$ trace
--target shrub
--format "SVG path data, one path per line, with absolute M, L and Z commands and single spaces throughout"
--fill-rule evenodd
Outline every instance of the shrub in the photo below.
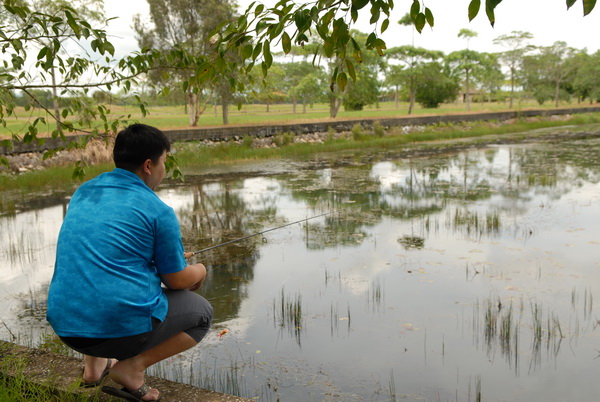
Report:
M 352 136 L 355 141 L 360 141 L 365 139 L 365 135 L 364 130 L 361 124 L 359 123 L 358 123 L 353 126 L 351 130 Z
M 374 121 L 373 124 L 373 132 L 376 136 L 381 138 L 382 137 L 385 135 L 385 127 L 381 125 L 382 124 L 378 121 Z
M 277 134 L 272 141 L 279 147 L 285 146 L 295 142 L 295 133 L 291 131 L 289 132 Z
M 295 133 L 291 131 L 290 132 L 284 133 L 283 136 L 283 145 L 287 145 L 291 144 L 295 142 Z
M 252 148 L 254 142 L 254 138 L 253 137 L 248 135 L 244 135 L 244 136 L 242 139 L 242 144 L 243 146 L 248 148 Z

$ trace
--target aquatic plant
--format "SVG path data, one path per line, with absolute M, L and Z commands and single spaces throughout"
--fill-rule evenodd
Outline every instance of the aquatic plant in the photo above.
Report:
M 283 288 L 279 299 L 273 301 L 273 311 L 274 321 L 276 325 L 286 330 L 295 337 L 298 343 L 300 343 L 300 335 L 303 329 L 302 299 L 300 294 L 296 294 L 290 301 L 286 296 Z

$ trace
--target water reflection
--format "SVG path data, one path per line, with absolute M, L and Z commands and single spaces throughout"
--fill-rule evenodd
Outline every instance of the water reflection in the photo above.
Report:
M 598 208 L 600 168 L 596 161 L 600 140 L 492 147 L 425 158 L 396 158 L 357 154 L 341 166 L 299 165 L 262 175 L 189 176 L 186 185 L 164 186 L 158 194 L 178 212 L 187 251 L 194 251 L 226 243 L 193 257 L 209 266 L 209 275 L 202 293 L 215 305 L 215 331 L 185 358 L 153 369 L 171 379 L 181 372 L 194 374 L 180 376 L 193 384 L 269 400 L 466 400 L 477 397 L 495 400 L 589 400 L 595 393 L 597 319 L 593 299 L 600 289 Z M 33 339 L 43 328 L 44 297 L 52 270 L 53 250 L 63 208 L 60 204 L 0 218 L 2 281 L 0 287 L 4 308 L 0 311 L 6 339 L 29 334 Z M 250 235 L 283 225 L 287 225 L 259 236 Z M 572 385 L 561 386 L 562 378 Z

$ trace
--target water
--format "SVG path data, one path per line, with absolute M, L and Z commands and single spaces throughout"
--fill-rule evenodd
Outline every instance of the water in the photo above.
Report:
M 374 154 L 347 154 L 332 162 L 274 162 L 240 167 L 239 172 L 214 171 L 188 176 L 186 184 L 163 185 L 158 195 L 177 210 L 187 250 L 192 251 L 307 218 L 311 219 L 203 253 L 193 258 L 208 265 L 209 276 L 201 292 L 215 305 L 215 327 L 201 345 L 150 370 L 154 374 L 200 386 L 262 400 L 305 400 L 382 401 L 405 400 L 594 401 L 600 387 L 595 379 L 599 366 L 599 321 L 596 309 L 600 280 L 600 209 L 600 166 L 597 162 L 600 139 L 519 145 L 502 145 L 424 158 L 404 159 Z M 0 335 L 6 339 L 34 345 L 48 328 L 44 321 L 45 293 L 51 276 L 57 232 L 67 203 L 62 203 L 0 217 L 0 264 L 3 274 L 0 283 Z

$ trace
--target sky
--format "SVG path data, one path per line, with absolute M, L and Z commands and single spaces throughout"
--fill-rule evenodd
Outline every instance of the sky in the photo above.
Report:
M 473 50 L 481 52 L 498 52 L 505 49 L 492 43 L 498 36 L 509 34 L 513 31 L 523 31 L 533 33 L 533 38 L 529 43 L 539 46 L 549 46 L 558 41 L 565 41 L 568 46 L 578 49 L 586 49 L 590 53 L 596 52 L 600 47 L 600 4 L 587 16 L 583 16 L 582 0 L 578 0 L 574 6 L 567 11 L 566 0 L 504 0 L 496 9 L 496 22 L 494 27 L 491 26 L 483 9 L 473 21 L 468 21 L 467 11 L 469 0 L 420 0 L 432 10 L 435 19 L 434 28 L 425 27 L 421 34 L 414 32 L 412 28 L 398 25 L 397 21 L 410 10 L 412 0 L 394 0 L 395 7 L 390 18 L 389 29 L 381 36 L 389 47 L 413 44 L 431 50 L 440 50 L 447 54 L 467 47 L 467 41 L 458 37 L 459 31 L 464 28 L 476 32 L 477 36 L 469 40 L 468 47 Z M 147 20 L 149 6 L 146 0 L 105 0 L 106 17 L 119 17 L 110 23 L 107 30 L 116 49 L 118 58 L 138 49 L 132 28 L 132 16 L 138 13 Z M 363 20 L 359 19 L 357 29 L 368 33 L 374 28 L 368 24 L 368 19 Z M 245 10 L 252 0 L 237 0 L 241 10 Z M 261 2 L 267 6 L 273 6 L 277 0 L 264 0 Z M 363 14 L 370 15 L 366 6 Z

